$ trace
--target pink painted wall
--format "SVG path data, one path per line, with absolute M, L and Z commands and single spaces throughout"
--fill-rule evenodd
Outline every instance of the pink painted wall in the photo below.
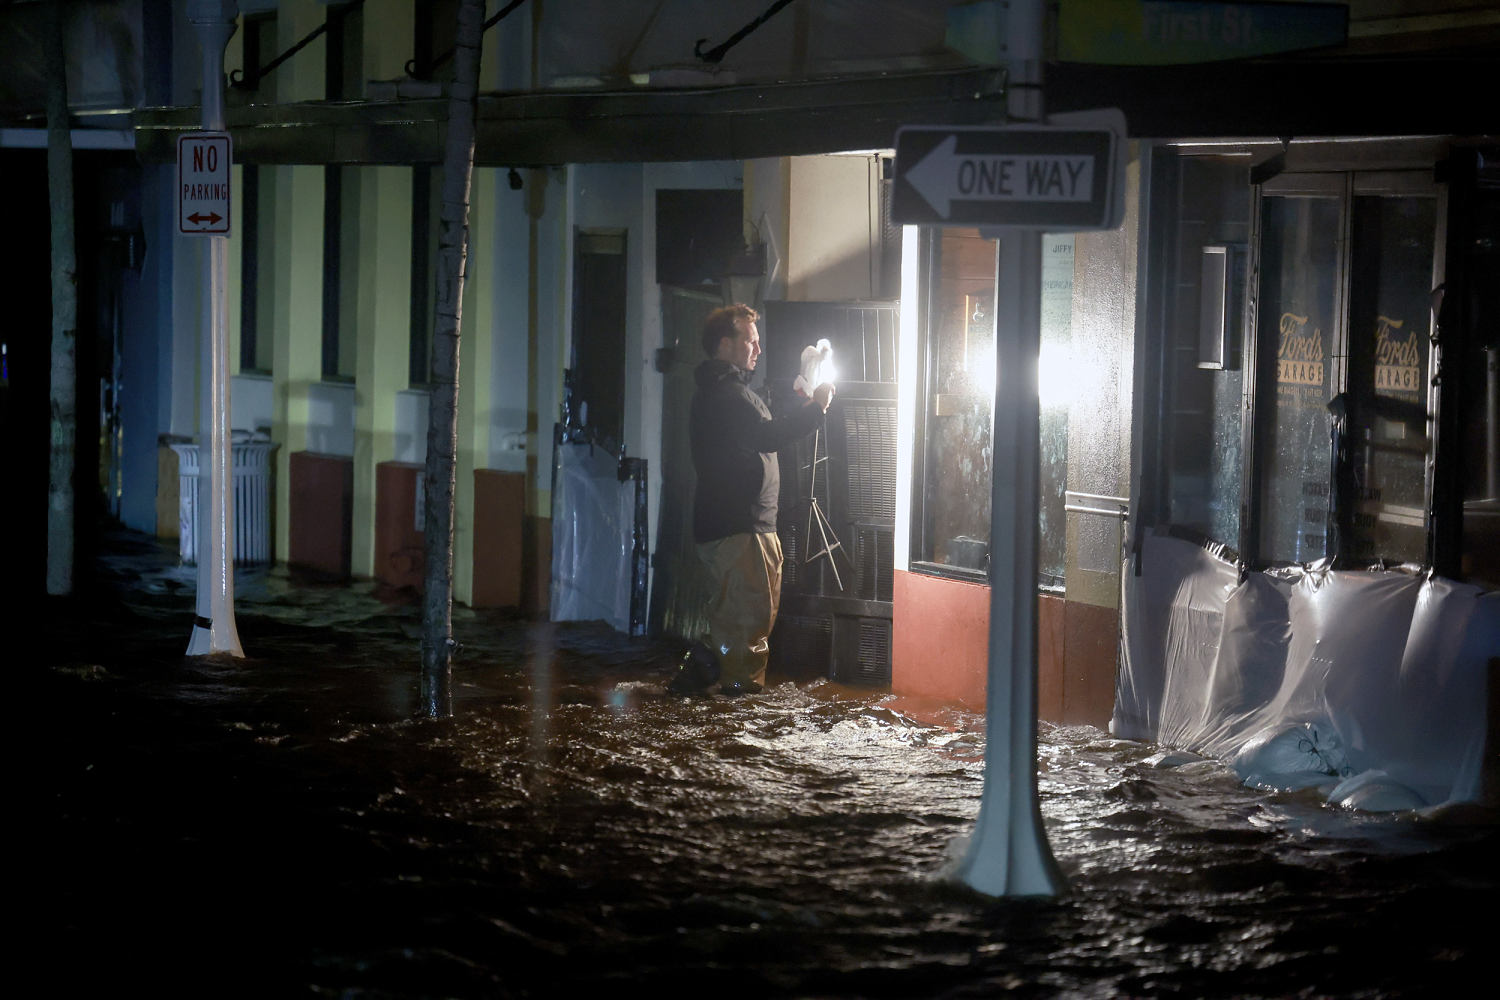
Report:
M 989 592 L 988 586 L 898 570 L 894 576 L 891 692 L 900 696 L 957 702 L 974 711 L 984 711 L 987 667 Z M 1114 610 L 1066 602 L 1060 597 L 1042 594 L 1038 606 L 1038 715 L 1044 721 L 1107 727 L 1112 708 L 1119 620 Z

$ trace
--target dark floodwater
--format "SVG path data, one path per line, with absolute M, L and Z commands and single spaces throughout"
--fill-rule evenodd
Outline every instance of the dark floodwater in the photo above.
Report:
M 442 721 L 415 719 L 417 609 L 363 584 L 348 589 L 293 582 L 282 570 L 241 575 L 237 619 L 249 659 L 185 662 L 194 580 L 148 540 L 116 537 L 86 600 L 47 607 L 37 622 L 53 637 L 44 650 L 13 659 L 30 723 L 11 768 L 39 785 L 15 818 L 25 847 L 14 851 L 23 934 L 11 952 L 50 996 L 89 990 L 155 995 L 474 996 L 662 995 L 843 997 L 982 996 L 1382 997 L 1471 995 L 1491 974 L 1499 840 L 1493 812 L 1420 818 L 1345 814 L 1306 798 L 1249 791 L 1213 763 L 1161 771 L 1146 762 L 1155 749 L 1084 728 L 1043 727 L 1040 740 L 1042 813 L 1070 890 L 1059 900 L 987 900 L 940 877 L 953 845 L 971 829 L 983 788 L 983 718 L 826 683 L 783 683 L 751 698 L 682 700 L 662 694 L 673 650 L 591 625 L 545 625 L 459 609 L 456 717 Z

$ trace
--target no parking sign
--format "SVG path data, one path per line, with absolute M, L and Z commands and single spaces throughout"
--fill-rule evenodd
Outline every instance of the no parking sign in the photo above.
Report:
M 231 142 L 228 133 L 196 132 L 182 135 L 178 140 L 178 224 L 180 233 L 192 235 L 212 235 L 227 236 L 230 232 L 230 182 Z

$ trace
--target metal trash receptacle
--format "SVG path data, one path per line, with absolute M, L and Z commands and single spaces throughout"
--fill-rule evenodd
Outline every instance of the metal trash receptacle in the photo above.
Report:
M 246 431 L 232 431 L 231 436 L 231 466 L 234 530 L 234 561 L 236 565 L 264 564 L 271 561 L 270 524 L 271 520 L 270 459 L 277 445 L 264 435 Z M 200 459 L 200 446 L 196 443 L 174 443 L 169 446 L 179 457 L 179 556 L 183 565 L 197 565 L 199 544 L 200 484 L 204 471 Z

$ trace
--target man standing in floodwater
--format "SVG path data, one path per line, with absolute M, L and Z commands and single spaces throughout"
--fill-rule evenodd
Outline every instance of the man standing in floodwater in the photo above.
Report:
M 780 474 L 775 452 L 820 427 L 835 390 L 829 382 L 816 387 L 807 403 L 781 418 L 773 418 L 765 402 L 747 385 L 761 353 L 756 311 L 741 303 L 716 310 L 705 319 L 701 343 L 708 358 L 695 371 L 696 390 L 690 412 L 691 453 L 698 479 L 694 503 L 694 537 L 712 582 L 707 636 L 687 651 L 669 688 L 676 693 L 702 692 L 717 684 L 725 694 L 754 693 L 765 683 L 770 636 L 779 605 L 783 555 L 776 529 Z

